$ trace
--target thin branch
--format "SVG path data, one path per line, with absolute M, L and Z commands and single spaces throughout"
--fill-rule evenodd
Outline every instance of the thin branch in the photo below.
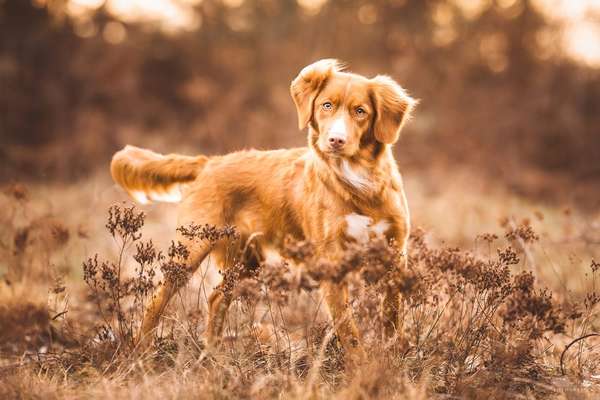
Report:
M 591 333 L 586 335 L 585 335 L 575 339 L 566 346 L 561 355 L 560 360 L 560 364 L 561 374 L 564 375 L 566 374 L 563 363 L 564 357 L 566 353 L 570 347 L 578 342 L 579 342 L 590 337 L 596 336 L 600 336 L 600 334 L 598 333 Z
M 55 320 L 60 317 L 68 313 L 68 310 L 64 310 L 66 311 L 63 311 L 57 314 L 50 319 Z

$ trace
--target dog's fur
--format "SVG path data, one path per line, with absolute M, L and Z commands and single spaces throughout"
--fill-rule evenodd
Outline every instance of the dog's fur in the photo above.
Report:
M 338 259 L 350 241 L 365 241 L 378 234 L 394 240 L 405 251 L 409 228 L 409 213 L 401 179 L 391 147 L 397 140 L 401 129 L 415 103 L 397 83 L 387 76 L 377 76 L 371 79 L 342 71 L 342 66 L 335 60 L 326 59 L 318 61 L 304 68 L 292 82 L 290 91 L 297 108 L 300 130 L 308 126 L 308 147 L 269 151 L 244 151 L 212 157 L 163 156 L 150 151 L 128 146 L 114 155 L 111 166 L 112 177 L 136 200 L 180 201 L 178 226 L 191 224 L 235 225 L 242 236 L 242 242 L 260 231 L 258 241 L 261 248 L 279 247 L 287 235 L 312 242 L 320 256 L 333 262 Z M 349 311 L 346 285 L 326 284 L 323 289 L 341 343 L 352 359 L 361 358 L 362 354 L 358 333 Z M 209 316 L 206 334 L 208 345 L 218 344 L 230 298 L 215 290 L 209 301 Z M 141 337 L 149 336 L 158 323 L 160 315 L 177 288 L 174 283 L 166 281 L 148 305 L 143 322 Z M 190 271 L 194 271 L 210 252 L 218 262 L 224 258 L 224 245 L 188 243 L 192 247 L 188 262 Z M 393 334 L 397 321 L 398 295 L 390 292 L 385 294 L 384 308 L 387 334 Z M 178 187 L 186 183 L 188 187 L 183 196 Z

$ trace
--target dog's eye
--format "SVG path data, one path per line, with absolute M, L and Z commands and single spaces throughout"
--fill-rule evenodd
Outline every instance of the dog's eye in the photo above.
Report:
M 331 102 L 326 102 L 322 104 L 322 106 L 323 110 L 327 111 L 331 111 L 333 108 L 333 106 Z
M 359 106 L 356 110 L 356 114 L 361 117 L 366 115 L 366 110 L 364 108 L 360 107 Z

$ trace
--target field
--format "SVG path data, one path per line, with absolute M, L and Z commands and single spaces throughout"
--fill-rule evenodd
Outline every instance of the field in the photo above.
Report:
M 228 321 L 222 353 L 205 355 L 202 340 L 207 296 L 218 281 L 215 272 L 203 268 L 170 307 L 153 348 L 138 352 L 131 341 L 131 334 L 141 323 L 138 299 L 153 291 L 151 284 L 143 294 L 126 288 L 129 277 L 142 284 L 151 266 L 158 271 L 165 261 L 145 260 L 146 273 L 139 275 L 135 244 L 151 239 L 155 247 L 166 251 L 174 231 L 174 207 L 168 205 L 136 206 L 129 218 L 143 211 L 145 218 L 139 241 L 126 231 L 113 237 L 106 228 L 109 207 L 116 205 L 123 213 L 130 206 L 124 194 L 108 180 L 107 171 L 99 171 L 92 179 L 77 185 L 12 185 L 3 189 L 2 208 L 7 210 L 2 244 L 8 270 L 1 287 L 2 398 L 73 398 L 107 396 L 122 398 L 152 397 L 181 398 L 204 396 L 211 398 L 429 398 L 433 395 L 501 398 L 554 396 L 558 398 L 595 398 L 598 392 L 598 342 L 593 336 L 575 343 L 563 356 L 566 344 L 595 332 L 598 296 L 595 287 L 600 231 L 600 216 L 557 205 L 544 204 L 497 189 L 470 173 L 457 171 L 451 185 L 444 187 L 436 173 L 406 172 L 405 177 L 415 225 L 411 246 L 411 271 L 402 277 L 405 306 L 404 324 L 393 341 L 384 341 L 378 318 L 379 299 L 383 283 L 378 269 L 392 257 L 376 243 L 355 251 L 369 264 L 358 272 L 346 271 L 353 284 L 354 308 L 370 358 L 360 371 L 347 371 L 315 283 L 320 279 L 335 279 L 339 271 L 313 273 L 300 244 L 290 249 L 290 267 L 266 266 L 254 277 L 237 279 L 233 292 L 236 297 Z M 85 285 L 83 262 L 97 253 L 101 271 L 102 260 L 119 263 L 124 235 L 126 240 L 119 280 L 115 284 L 124 292 L 115 297 L 111 278 L 98 272 L 96 284 Z M 309 265 L 301 275 L 296 265 Z
M 600 135 L 600 51 L 598 45 L 598 7 L 593 1 L 507 0 L 346 0 L 153 0 L 0 0 L 0 399 L 157 398 L 266 399 L 600 399 Z M 338 266 L 321 262 L 308 242 L 287 242 L 282 263 L 247 264 L 241 254 L 232 254 L 222 275 L 209 259 L 193 277 L 180 268 L 186 250 L 172 242 L 176 231 L 176 206 L 169 204 L 136 205 L 109 177 L 110 156 L 127 143 L 165 153 L 217 155 L 244 148 L 270 149 L 305 145 L 305 132 L 299 132 L 288 85 L 303 66 L 324 57 L 338 57 L 361 75 L 389 74 L 420 102 L 394 150 L 403 177 L 412 219 L 408 269 L 397 270 L 398 250 L 380 239 L 351 247 Z M 343 280 L 351 283 L 352 307 L 368 357 L 361 365 L 347 365 L 318 286 Z M 188 283 L 167 308 L 153 342 L 145 348 L 136 343 L 144 304 L 165 276 Z M 233 299 L 221 347 L 208 352 L 204 340 L 208 297 L 216 289 Z M 390 288 L 402 292 L 401 323 L 390 340 L 384 335 L 381 313 L 383 293 Z M 192 231 L 195 241 L 209 241 L 221 236 L 235 242 L 235 227 L 202 227 Z

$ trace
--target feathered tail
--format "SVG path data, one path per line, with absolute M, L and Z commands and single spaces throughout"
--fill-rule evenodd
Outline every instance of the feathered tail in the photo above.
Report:
M 191 157 L 173 154 L 163 155 L 148 150 L 128 145 L 113 156 L 111 164 L 111 174 L 115 182 L 122 186 L 134 199 L 140 203 L 145 204 L 152 200 L 156 201 L 177 202 L 181 201 L 181 184 L 192 182 L 199 174 L 208 160 L 206 156 Z

